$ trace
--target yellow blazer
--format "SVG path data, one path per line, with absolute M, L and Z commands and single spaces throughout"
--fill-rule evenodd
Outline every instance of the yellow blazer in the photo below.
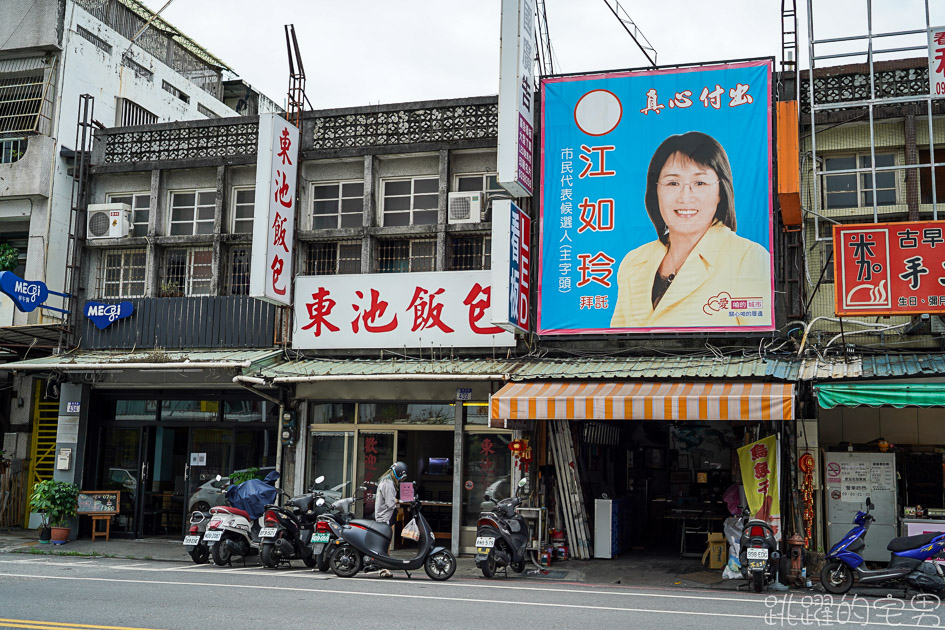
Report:
M 657 270 L 667 251 L 667 246 L 657 240 L 641 246 L 628 253 L 621 263 L 617 275 L 618 297 L 611 323 L 612 328 L 758 326 L 770 324 L 772 315 L 772 290 L 769 252 L 759 244 L 739 236 L 719 222 L 708 229 L 681 267 L 655 309 L 652 305 L 652 290 Z M 761 298 L 762 307 L 732 309 L 725 299 Z M 729 312 L 738 312 L 741 316 L 731 316 Z M 762 316 L 751 313 L 762 311 Z

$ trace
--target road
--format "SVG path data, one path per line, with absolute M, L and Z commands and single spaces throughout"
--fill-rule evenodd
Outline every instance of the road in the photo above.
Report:
M 858 597 L 827 601 L 823 595 L 809 597 L 709 591 L 564 583 L 518 577 L 494 580 L 455 578 L 445 583 L 432 582 L 421 572 L 409 580 L 402 574 L 389 580 L 371 575 L 346 580 L 300 568 L 269 570 L 257 566 L 228 568 L 160 562 L 74 557 L 20 557 L 11 554 L 0 557 L 0 628 L 30 628 L 34 630 L 84 630 L 105 628 L 166 630 L 333 627 L 370 628 L 474 628 L 478 630 L 532 628 L 752 629 L 775 627 L 855 625 L 859 627 L 945 627 L 945 611 L 936 599 L 907 601 Z

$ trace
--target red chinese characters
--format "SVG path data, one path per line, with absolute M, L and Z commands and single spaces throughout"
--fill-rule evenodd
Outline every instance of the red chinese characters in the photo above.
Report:
M 491 287 L 484 288 L 477 282 L 467 295 L 463 302 L 468 308 L 468 322 L 471 329 L 477 334 L 498 334 L 504 331 L 502 329 L 494 326 L 480 326 L 480 322 L 484 317 L 491 303 Z
M 416 331 L 435 327 L 444 332 L 450 333 L 454 330 L 442 322 L 441 317 L 443 305 L 437 302 L 437 297 L 443 293 L 444 289 L 440 288 L 433 292 L 428 291 L 422 287 L 417 287 L 410 302 L 409 308 L 413 310 L 414 319 L 411 331 Z
M 330 292 L 322 286 L 317 291 L 311 295 L 313 301 L 306 304 L 309 319 L 309 323 L 302 326 L 302 330 L 308 330 L 314 328 L 314 335 L 317 337 L 321 335 L 323 326 L 328 331 L 336 332 L 340 329 L 327 320 L 328 317 L 331 313 L 337 303 L 329 297 Z

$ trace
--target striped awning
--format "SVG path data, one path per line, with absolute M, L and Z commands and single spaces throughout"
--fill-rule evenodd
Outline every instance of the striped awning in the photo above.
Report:
M 738 382 L 714 381 L 710 382 L 519 382 L 508 384 L 491 397 L 491 420 L 497 421 L 536 419 L 617 420 L 794 420 L 794 385 L 789 383 Z

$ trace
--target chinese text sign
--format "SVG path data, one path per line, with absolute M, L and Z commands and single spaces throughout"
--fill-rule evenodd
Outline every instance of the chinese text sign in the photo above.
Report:
M 292 346 L 301 349 L 454 347 L 507 347 L 515 345 L 514 335 L 490 323 L 491 301 L 491 273 L 487 271 L 444 272 L 318 276 L 300 276 L 296 277 L 295 327 Z
M 290 305 L 292 301 L 293 258 L 297 171 L 299 148 L 299 130 L 276 114 L 260 115 L 254 212 L 252 262 L 250 282 L 250 295 L 279 305 Z
M 835 310 L 837 315 L 887 315 L 917 313 L 945 313 L 945 230 L 945 221 L 928 221 L 876 224 L 834 225 Z
M 758 331 L 773 330 L 771 135 L 770 59 L 706 67 L 616 73 L 547 79 L 542 82 L 541 165 L 542 172 L 538 326 L 539 334 L 655 332 Z
M 778 540 L 780 540 L 780 511 L 778 446 L 777 437 L 772 435 L 737 449 L 742 481 L 751 517 L 767 521 L 771 525 Z
M 533 99 L 535 24 L 534 0 L 502 0 L 500 60 L 500 81 L 498 105 L 498 144 L 497 151 L 498 183 L 516 197 L 525 197 L 532 195 L 533 169 L 534 105 Z
M 491 321 L 495 325 L 511 331 L 517 330 L 528 331 L 529 323 L 529 293 L 531 264 L 530 255 L 530 239 L 531 221 L 526 213 L 509 200 L 494 200 L 493 204 L 492 225 L 493 229 L 491 262 L 493 296 Z
M 928 45 L 930 92 L 931 96 L 936 96 L 940 97 L 945 96 L 945 27 L 931 27 L 928 32 Z

